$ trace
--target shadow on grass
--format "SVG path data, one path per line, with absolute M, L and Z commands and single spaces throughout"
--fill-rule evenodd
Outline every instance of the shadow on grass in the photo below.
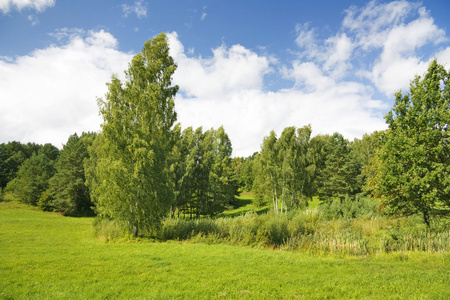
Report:
M 254 198 L 252 194 L 246 193 L 244 193 L 237 197 L 236 196 L 236 201 L 234 204 L 234 208 L 230 210 L 224 212 L 218 215 L 218 217 L 235 217 L 243 215 L 250 211 L 253 211 L 258 214 L 263 214 L 265 213 L 270 209 L 266 206 L 258 208 L 255 207 L 253 201 Z
M 235 208 L 236 209 L 249 205 L 253 204 L 251 199 L 237 199 L 236 203 Z
M 236 217 L 244 215 L 248 212 L 251 211 L 253 211 L 259 215 L 267 213 L 269 209 L 268 207 L 262 207 L 264 208 L 257 209 L 253 209 L 253 208 L 246 210 L 241 210 L 233 213 L 229 213 L 225 215 L 225 214 L 220 215 L 220 216 L 225 217 Z

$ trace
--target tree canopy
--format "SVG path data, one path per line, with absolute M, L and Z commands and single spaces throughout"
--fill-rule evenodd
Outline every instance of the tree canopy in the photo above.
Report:
M 84 165 L 85 160 L 89 158 L 88 149 L 97 134 L 91 133 L 84 133 L 79 137 L 76 133 L 71 135 L 61 151 L 55 166 L 56 170 L 55 174 L 50 180 L 50 185 L 48 193 L 45 197 L 41 199 L 41 205 L 50 210 L 58 211 L 65 215 L 90 215 L 93 213 L 92 209 L 93 203 L 91 202 L 89 190 L 85 184 L 86 179 Z
M 173 145 L 171 128 L 176 119 L 173 99 L 179 87 L 171 85 L 172 76 L 177 67 L 169 53 L 169 49 L 166 35 L 162 33 L 145 43 L 142 51 L 133 58 L 126 73 L 126 80 L 124 84 L 114 75 L 108 86 L 109 90 L 104 99 L 99 99 L 100 112 L 103 118 L 102 131 L 95 141 L 92 150 L 91 166 L 88 173 L 88 182 L 99 214 L 110 217 L 127 226 L 136 236 L 140 230 L 151 230 L 158 227 L 163 217 L 167 214 L 173 199 L 173 188 L 169 179 L 168 158 Z
M 423 213 L 424 221 L 429 225 L 430 216 L 440 212 L 448 213 L 450 206 L 450 151 L 448 127 L 450 123 L 450 90 L 449 73 L 435 60 L 430 63 L 428 70 L 423 77 L 417 76 L 411 83 L 409 93 L 397 92 L 394 107 L 386 116 L 386 120 L 389 126 L 380 156 L 381 162 L 381 172 L 377 187 L 380 194 L 384 195 L 383 202 L 385 210 L 391 213 L 406 214 Z
M 59 154 L 59 150 L 50 144 L 45 144 L 44 146 L 40 147 L 37 153 L 33 153 L 31 157 L 25 160 L 18 169 L 16 177 L 7 184 L 7 189 L 14 194 L 16 198 L 25 203 L 33 205 L 37 205 L 39 200 L 43 193 L 49 186 L 49 181 L 55 172 L 55 162 Z

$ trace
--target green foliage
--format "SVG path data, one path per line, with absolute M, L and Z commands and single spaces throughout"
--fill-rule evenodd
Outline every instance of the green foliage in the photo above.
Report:
M 336 201 L 330 201 L 323 203 L 319 206 L 319 210 L 322 215 L 324 219 L 332 220 L 334 219 L 345 218 L 349 219 L 354 218 L 369 218 L 377 216 L 378 201 L 362 197 L 360 195 L 356 195 L 356 196 L 352 198 L 348 197 L 341 203 Z
M 242 191 L 249 192 L 252 190 L 254 178 L 253 169 L 253 163 L 257 153 L 255 153 L 251 156 L 246 158 L 238 157 L 232 158 L 232 168 L 237 178 L 238 183 L 239 187 Z
M 219 234 L 219 229 L 214 220 L 206 218 L 191 220 L 166 218 L 164 221 L 160 231 L 159 230 L 158 237 L 162 240 L 185 240 L 193 238 L 198 235 L 201 234 L 206 236 L 212 234 Z
M 85 177 L 84 162 L 89 156 L 87 148 L 92 144 L 95 137 L 95 133 L 83 133 L 80 138 L 76 133 L 70 137 L 61 151 L 55 166 L 57 171 L 50 181 L 50 190 L 48 195 L 42 199 L 42 205 L 46 205 L 44 210 L 49 210 L 49 205 L 54 210 L 60 212 L 64 215 L 78 216 L 85 215 L 93 215 L 92 209 L 93 203 L 91 202 L 89 190 L 85 184 L 86 179 Z
M 97 100 L 103 118 L 102 131 L 95 140 L 90 152 L 91 156 L 86 165 L 86 175 L 92 198 L 100 215 L 112 218 L 137 236 L 140 231 L 151 231 L 159 227 L 163 217 L 168 213 L 174 197 L 169 164 L 169 157 L 173 144 L 171 128 L 176 119 L 173 99 L 179 86 L 171 86 L 171 78 L 177 66 L 169 55 L 169 49 L 166 35 L 162 33 L 144 44 L 142 51 L 134 57 L 126 73 L 126 80 L 123 84 L 115 75 L 108 85 L 109 90 L 104 99 Z
M 13 141 L 6 144 L 0 144 L 0 189 L 5 188 L 8 182 L 12 181 L 16 176 L 19 169 L 23 162 L 29 158 L 33 155 L 37 155 L 39 150 L 44 146 L 32 143 L 22 144 L 16 141 Z
M 310 146 L 311 126 L 306 126 L 302 128 L 286 127 L 278 140 L 274 131 L 271 132 L 269 136 L 265 137 L 261 149 L 260 155 L 255 156 L 255 160 L 253 164 L 253 173 L 255 177 L 253 184 L 253 189 L 255 196 L 257 205 L 262 206 L 268 202 L 272 202 L 275 213 L 288 211 L 299 207 L 303 207 L 307 205 L 307 199 L 313 196 L 314 190 L 313 180 L 316 173 L 315 158 L 314 148 Z
M 321 200 L 330 202 L 334 199 L 339 199 L 341 203 L 343 202 L 346 197 L 355 195 L 361 191 L 362 186 L 361 175 L 361 167 L 351 149 L 349 141 L 345 139 L 340 133 L 334 133 L 326 144 L 324 149 L 326 157 L 323 167 L 319 169 L 319 174 L 318 178 L 319 184 L 318 195 Z
M 198 217 L 205 215 L 213 216 L 224 211 L 229 206 L 233 204 L 235 195 L 237 194 L 238 186 L 235 175 L 233 172 L 231 156 L 232 148 L 228 135 L 224 131 L 223 127 L 219 127 L 217 130 L 211 129 L 203 133 L 201 126 L 194 131 L 191 127 L 186 128 L 182 133 L 178 125 L 174 128 L 175 136 L 175 146 L 172 151 L 171 158 L 171 168 L 173 175 L 175 198 L 172 208 L 172 217 L 177 213 L 178 218 L 181 214 Z
M 15 178 L 7 184 L 7 188 L 15 197 L 26 204 L 37 205 L 42 193 L 48 189 L 50 179 L 55 173 L 54 161 L 58 155 L 58 149 L 50 144 L 45 145 L 39 149 L 38 154 L 33 155 L 22 164 L 19 169 Z
M 449 73 L 434 60 L 430 64 L 428 69 L 423 78 L 417 76 L 411 83 L 410 90 L 408 94 L 397 93 L 394 107 L 386 116 L 386 120 L 389 125 L 384 146 L 380 154 L 381 166 L 381 172 L 377 187 L 378 193 L 384 195 L 383 205 L 386 212 L 396 214 L 410 215 L 420 212 L 423 216 L 425 223 L 429 225 L 431 216 L 437 212 L 449 215 L 450 209 L 450 148 L 448 144 L 450 117 L 450 90 Z

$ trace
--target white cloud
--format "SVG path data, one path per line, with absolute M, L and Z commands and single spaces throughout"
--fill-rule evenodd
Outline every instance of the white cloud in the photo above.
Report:
M 364 50 L 368 50 L 372 47 L 381 47 L 386 35 L 392 28 L 404 22 L 406 18 L 411 12 L 419 7 L 419 3 L 412 3 L 404 1 L 395 1 L 388 3 L 378 5 L 376 1 L 372 0 L 365 6 L 361 8 L 354 6 L 345 11 L 346 15 L 342 23 L 343 27 L 349 30 L 355 34 L 357 39 Z
M 186 51 L 176 32 L 168 34 L 171 53 L 178 65 L 172 82 L 181 86 L 175 102 L 179 120 L 184 128 L 188 126 L 209 128 L 223 125 L 233 142 L 234 155 L 247 156 L 258 150 L 263 139 L 273 129 L 279 134 L 287 126 L 303 126 L 311 123 L 314 134 L 339 132 L 349 139 L 387 127 L 382 116 L 390 108 L 394 90 L 407 89 L 414 75 L 423 73 L 432 57 L 436 56 L 441 64 L 450 64 L 450 48 L 444 31 L 437 27 L 430 15 L 421 5 L 400 1 L 382 4 L 373 1 L 361 8 L 353 7 L 347 10 L 340 29 L 326 37 L 317 35 L 318 30 L 308 23 L 296 26 L 298 53 L 292 61 L 283 61 L 264 50 L 258 53 L 241 45 L 221 45 L 213 49 L 209 56 L 201 56 L 192 48 Z M 16 139 L 41 143 L 51 142 L 60 147 L 71 133 L 98 129 L 101 121 L 97 114 L 96 97 L 102 97 L 106 91 L 105 85 L 113 72 L 122 74 L 132 56 L 117 50 L 117 40 L 108 32 L 64 28 L 51 34 L 59 43 L 15 59 L 0 56 L 0 129 L 0 142 Z M 264 80 L 273 76 L 292 82 L 292 87 L 268 92 Z M 129 14 L 137 11 L 129 10 Z
M 449 69 L 450 67 L 450 47 L 447 47 L 447 48 L 443 50 L 436 54 L 436 57 L 441 64 L 444 64 L 447 69 Z
M 429 61 L 432 57 L 423 57 L 419 50 L 427 45 L 436 45 L 446 41 L 445 31 L 436 26 L 433 19 L 420 3 L 412 3 L 404 1 L 397 1 L 384 4 L 377 4 L 376 1 L 372 1 L 364 7 L 360 8 L 352 7 L 348 10 L 342 24 L 344 29 L 354 36 L 354 47 L 359 49 L 359 54 L 363 56 L 372 53 L 377 53 L 377 58 L 367 66 L 358 72 L 370 79 L 380 92 L 390 96 L 400 89 L 407 89 L 411 80 L 416 75 L 421 75 L 426 69 Z
M 296 41 L 297 46 L 302 50 L 301 55 L 308 58 L 315 58 L 319 56 L 318 52 L 319 52 L 318 46 L 316 41 L 315 32 L 314 28 L 310 28 L 310 23 L 306 23 L 304 24 L 297 24 L 296 27 L 297 36 Z
M 179 119 L 184 127 L 191 126 L 217 127 L 223 125 L 232 140 L 236 155 L 249 155 L 254 151 L 258 151 L 263 138 L 273 129 L 279 134 L 285 127 L 294 125 L 298 127 L 311 123 L 314 133 L 328 133 L 339 132 L 350 139 L 387 127 L 382 115 L 390 108 L 395 91 L 408 89 L 410 81 L 417 74 L 423 74 L 432 56 L 437 56 L 442 64 L 450 62 L 450 46 L 437 53 L 426 54 L 421 51 L 425 46 L 435 46 L 447 41 L 444 31 L 437 27 L 430 15 L 421 4 L 399 1 L 382 4 L 372 1 L 362 8 L 351 7 L 346 13 L 339 31 L 327 37 L 320 37 L 311 23 L 296 25 L 296 41 L 299 51 L 296 58 L 280 67 L 278 61 L 265 54 L 259 55 L 240 45 L 227 46 L 223 45 L 212 50 L 212 56 L 206 58 L 199 56 L 188 56 L 176 34 L 170 35 L 173 56 L 179 65 L 173 81 L 179 85 L 181 94 L 177 95 L 176 103 Z M 279 69 L 278 76 L 294 82 L 292 88 L 270 92 L 264 91 L 263 78 L 275 69 Z M 385 94 L 390 101 L 376 99 L 378 94 Z
M 125 4 L 122 5 L 122 8 L 124 15 L 125 18 L 129 16 L 130 14 L 135 13 L 138 18 L 143 18 L 147 16 L 147 8 L 144 2 L 145 1 L 135 1 L 133 5 L 129 5 Z
M 203 6 L 201 18 L 201 22 L 202 21 L 206 18 L 207 15 L 206 10 L 207 6 L 205 6 L 207 5 Z
M 347 71 L 351 66 L 348 62 L 351 57 L 352 52 L 354 46 L 350 38 L 344 33 L 343 34 L 337 35 L 326 40 L 327 46 L 327 53 L 325 59 L 324 66 L 324 70 L 330 73 L 331 76 L 337 78 L 344 77 Z
M 344 32 L 323 40 L 318 40 L 315 33 L 315 29 L 310 27 L 310 23 L 304 23 L 306 24 L 296 26 L 296 30 L 297 34 L 296 43 L 300 48 L 299 59 L 313 61 L 321 67 L 326 74 L 336 79 L 344 77 L 347 71 L 351 66 L 348 62 L 351 56 L 354 46 L 351 39 Z
M 104 31 L 91 31 L 82 34 L 79 30 L 61 30 L 58 35 L 63 40 L 63 32 L 67 32 L 69 38 L 62 46 L 53 45 L 47 48 L 36 50 L 28 55 L 19 57 L 12 61 L 0 59 L 0 100 L 0 141 L 5 142 L 13 140 L 19 140 L 23 142 L 51 143 L 59 147 L 66 142 L 68 137 L 75 132 L 90 131 L 95 131 L 99 129 L 100 119 L 96 102 L 97 97 L 103 97 L 106 91 L 106 82 L 110 81 L 112 73 L 122 74 L 131 59 L 131 55 L 119 52 L 116 48 L 118 43 L 112 35 Z
M 324 75 L 322 71 L 315 63 L 311 62 L 306 62 L 294 61 L 292 64 L 292 68 L 290 69 L 285 68 L 283 71 L 285 78 L 295 80 L 295 87 L 305 87 L 307 90 L 312 91 L 325 90 L 334 85 L 335 83 L 333 79 L 329 77 Z
M 179 41 L 176 32 L 168 35 L 171 42 L 171 54 L 176 60 L 179 66 L 174 76 L 174 80 L 182 85 L 182 89 L 189 97 L 205 97 L 213 95 L 222 95 L 231 92 L 252 89 L 258 89 L 262 88 L 264 75 L 271 71 L 268 59 L 260 56 L 240 45 L 234 45 L 229 48 L 223 45 L 213 50 L 213 56 L 209 58 L 192 58 L 187 56 L 184 52 L 184 47 Z
M 29 15 L 28 18 L 29 21 L 31 22 L 32 26 L 37 26 L 35 25 L 39 24 L 39 20 L 37 16 L 35 15 Z
M 27 8 L 41 12 L 45 10 L 46 8 L 51 7 L 55 5 L 55 0 L 0 0 L 0 10 L 4 14 L 6 14 L 15 9 L 19 11 L 23 10 L 23 9 Z
M 180 92 L 176 98 L 176 109 L 178 113 L 178 119 L 184 127 L 191 126 L 195 128 L 201 126 L 205 128 L 224 126 L 233 143 L 234 155 L 245 156 L 259 150 L 262 140 L 272 129 L 280 133 L 285 127 L 294 125 L 298 128 L 311 123 L 314 133 L 332 133 L 336 131 L 343 133 L 347 138 L 361 137 L 363 133 L 385 128 L 384 119 L 375 113 L 380 109 L 386 109 L 386 105 L 372 97 L 373 90 L 369 87 L 353 82 L 338 82 L 323 73 L 319 66 L 311 62 L 293 61 L 291 67 L 284 67 L 282 72 L 284 76 L 297 82 L 293 88 L 271 92 L 264 91 L 263 77 L 272 71 L 271 63 L 278 62 L 268 57 L 259 55 L 239 45 L 228 47 L 224 45 L 212 50 L 212 56 L 208 58 L 198 57 L 188 57 L 176 33 L 169 34 L 172 55 L 179 66 L 174 76 L 174 83 L 180 85 Z

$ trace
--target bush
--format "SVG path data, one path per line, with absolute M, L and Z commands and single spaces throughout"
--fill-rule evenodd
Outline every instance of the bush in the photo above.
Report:
M 369 218 L 373 217 L 377 215 L 377 209 L 378 205 L 376 201 L 374 200 L 362 197 L 359 194 L 354 197 L 347 197 L 342 203 L 333 201 L 322 203 L 319 207 L 322 217 L 326 220 L 332 220 L 342 218 L 350 219 L 357 218 Z

